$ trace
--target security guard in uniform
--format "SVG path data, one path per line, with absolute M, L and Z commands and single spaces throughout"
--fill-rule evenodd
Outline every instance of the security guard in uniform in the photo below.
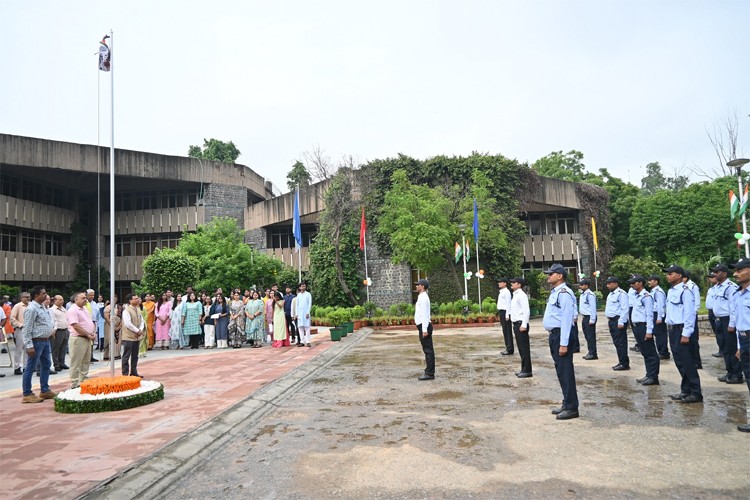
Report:
M 558 420 L 565 420 L 579 417 L 577 393 L 572 350 L 569 350 L 570 335 L 573 319 L 577 314 L 576 301 L 573 293 L 564 282 L 568 271 L 560 264 L 553 264 L 548 270 L 544 271 L 548 276 L 547 281 L 552 287 L 543 318 L 543 326 L 549 333 L 548 340 L 556 371 L 563 395 L 562 407 L 551 410 Z
M 691 275 L 688 271 L 684 271 L 683 282 L 687 285 L 688 289 L 693 295 L 694 313 L 694 321 L 693 340 L 690 344 L 691 349 L 697 368 L 702 370 L 702 362 L 700 354 L 698 319 L 698 314 L 701 304 L 701 299 L 700 290 L 697 284 L 691 279 Z
M 650 292 L 654 300 L 654 334 L 656 347 L 660 360 L 666 360 L 670 359 L 670 352 L 668 346 L 668 342 L 667 327 L 665 322 L 666 308 L 666 295 L 660 286 L 660 277 L 657 275 L 651 275 L 648 279 L 648 283 L 650 288 Z
M 736 334 L 736 357 L 740 361 L 747 385 L 750 391 L 750 289 L 750 259 L 743 258 L 731 266 L 735 269 L 733 276 L 739 285 L 739 289 L 732 297 L 730 305 L 730 312 L 729 331 Z M 738 425 L 738 430 L 742 432 L 750 432 L 750 423 Z
M 698 403 L 703 401 L 700 379 L 691 344 L 697 341 L 694 336 L 695 320 L 695 310 L 693 293 L 683 281 L 685 272 L 683 268 L 674 264 L 664 270 L 668 282 L 672 287 L 668 290 L 666 305 L 666 321 L 675 364 L 681 376 L 681 393 L 670 396 L 672 400 L 684 403 Z
M 714 272 L 710 272 L 708 278 L 709 284 L 709 288 L 706 293 L 705 306 L 708 312 L 708 318 L 711 328 L 714 333 L 715 340 L 717 344 L 718 350 L 717 352 L 712 354 L 712 357 L 723 358 L 723 340 L 720 335 L 716 335 L 716 318 L 713 311 L 714 301 L 714 294 L 717 282 Z
M 731 300 L 737 290 L 737 285 L 728 279 L 728 267 L 723 264 L 718 264 L 712 270 L 716 279 L 717 283 L 712 289 L 712 307 L 714 319 L 714 331 L 720 345 L 725 363 L 726 374 L 719 377 L 718 380 L 730 384 L 741 384 L 743 379 L 742 368 L 740 363 L 736 356 L 736 334 L 728 332 Z
M 583 315 L 582 324 L 585 339 L 587 344 L 588 352 L 583 358 L 585 360 L 594 360 L 598 359 L 596 343 L 596 325 L 597 319 L 596 300 L 596 296 L 590 289 L 590 280 L 586 279 L 582 279 L 579 283 L 581 291 L 579 299 L 579 314 Z
M 630 370 L 628 352 L 626 326 L 628 322 L 629 310 L 629 301 L 627 293 L 619 287 L 619 278 L 613 276 L 606 279 L 607 287 L 610 292 L 607 297 L 606 301 L 605 314 L 608 319 L 608 324 L 613 343 L 616 349 L 619 363 L 611 368 L 616 371 Z
M 633 275 L 628 282 L 636 293 L 633 302 L 633 309 L 631 317 L 633 330 L 639 350 L 644 359 L 646 371 L 645 377 L 637 379 L 638 383 L 647 386 L 660 384 L 658 379 L 660 363 L 653 336 L 653 305 L 654 301 L 649 292 L 645 290 L 646 279 L 641 275 Z

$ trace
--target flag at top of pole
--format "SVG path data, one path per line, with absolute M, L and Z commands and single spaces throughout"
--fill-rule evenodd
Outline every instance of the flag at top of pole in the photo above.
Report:
M 100 43 L 99 52 L 99 70 L 109 72 L 111 68 L 111 54 L 110 49 L 106 42 L 106 40 L 110 38 L 109 35 L 105 35 Z
M 474 214 L 473 229 L 475 241 L 478 245 L 479 234 L 479 230 L 478 211 L 476 199 L 475 197 L 473 201 Z
M 748 192 L 750 187 L 750 185 L 746 184 L 745 187 L 744 193 L 742 197 L 741 204 L 739 208 L 738 215 L 739 216 L 741 217 L 746 211 L 748 206 L 748 202 L 750 197 Z
M 366 223 L 364 207 L 363 205 L 362 210 L 361 220 L 360 237 L 360 250 L 364 250 L 365 249 L 366 227 Z
M 599 249 L 597 232 L 595 220 L 592 216 L 591 220 L 594 249 L 596 252 Z
M 301 225 L 299 209 L 299 191 L 298 187 L 295 191 L 293 214 L 293 234 L 295 241 L 295 250 L 299 251 L 302 246 L 302 240 Z

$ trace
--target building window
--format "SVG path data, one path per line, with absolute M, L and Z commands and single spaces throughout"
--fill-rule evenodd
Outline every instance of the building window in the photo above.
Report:
M 150 210 L 158 208 L 159 202 L 158 192 L 152 192 L 141 192 L 136 194 L 135 199 L 135 210 Z
M 527 226 L 528 230 L 528 234 L 533 235 L 542 235 L 542 224 L 540 215 L 529 215 L 526 221 Z
M 269 231 L 269 237 L 268 248 L 276 249 L 277 248 L 294 248 L 296 243 L 292 231 L 292 225 L 288 226 L 272 227 Z M 315 225 L 309 224 L 311 225 L 302 225 L 302 247 L 309 247 L 317 233 Z
M 149 256 L 154 251 L 157 246 L 157 240 L 155 236 L 146 236 L 142 237 L 137 237 L 135 240 L 135 255 L 140 256 Z
M 161 248 L 176 248 L 181 238 L 180 234 L 179 233 L 175 234 L 169 234 L 162 236 L 161 241 Z
M 132 243 L 130 237 L 115 237 L 115 249 L 117 257 L 130 256 L 132 255 Z
M 16 230 L 11 229 L 7 228 L 0 228 L 0 250 L 5 251 L 15 252 L 17 247 L 17 235 Z
M 62 248 L 62 236 L 56 235 L 45 235 L 45 254 L 48 255 L 60 256 L 63 255 Z
M 21 252 L 26 253 L 38 254 L 42 254 L 42 234 L 38 232 L 32 231 L 21 231 Z
M 5 196 L 18 197 L 19 181 L 17 178 L 11 178 L 8 174 L 0 175 L 0 193 Z

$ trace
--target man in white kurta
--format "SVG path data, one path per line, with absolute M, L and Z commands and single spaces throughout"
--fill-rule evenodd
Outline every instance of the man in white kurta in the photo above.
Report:
M 424 353 L 426 366 L 424 374 L 417 378 L 421 381 L 435 379 L 435 359 L 432 336 L 433 330 L 430 313 L 430 300 L 427 291 L 429 287 L 429 282 L 425 279 L 421 279 L 416 283 L 416 288 L 419 293 L 415 307 L 414 321 L 418 330 L 420 342 Z
M 299 342 L 303 343 L 306 347 L 311 347 L 310 320 L 310 316 L 312 304 L 312 298 L 310 293 L 306 291 L 306 283 L 301 283 L 299 287 L 300 291 L 297 295 L 296 300 L 296 313 L 299 338 Z

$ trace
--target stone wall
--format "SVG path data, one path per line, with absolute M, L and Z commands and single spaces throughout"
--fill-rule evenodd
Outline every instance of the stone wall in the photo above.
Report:
M 265 250 L 267 247 L 267 230 L 264 228 L 258 228 L 254 229 L 248 230 L 245 233 L 245 243 L 251 246 L 257 250 Z
M 205 205 L 205 222 L 208 223 L 215 217 L 229 217 L 235 219 L 239 228 L 244 229 L 244 220 L 245 210 L 247 203 L 247 191 L 244 187 L 232 185 L 212 183 L 206 186 L 204 199 Z
M 393 264 L 389 257 L 380 255 L 375 245 L 368 246 L 368 270 L 373 283 L 370 289 L 370 300 L 378 306 L 384 309 L 394 304 L 412 302 L 411 268 L 406 264 Z

